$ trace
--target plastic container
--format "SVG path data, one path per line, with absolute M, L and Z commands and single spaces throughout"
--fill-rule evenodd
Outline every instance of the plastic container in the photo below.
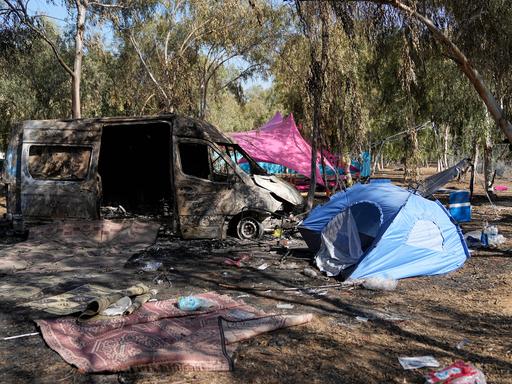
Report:
M 187 296 L 185 297 L 179 297 L 177 304 L 178 308 L 183 311 L 194 311 L 205 310 L 214 305 L 211 302 L 205 299 L 195 296 Z
M 470 191 L 460 190 L 450 193 L 449 198 L 449 210 L 452 217 L 458 222 L 467 222 L 471 221 L 471 214 Z

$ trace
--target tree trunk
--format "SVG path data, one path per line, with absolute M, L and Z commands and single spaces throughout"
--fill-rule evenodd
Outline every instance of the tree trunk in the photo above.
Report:
M 311 210 L 313 206 L 317 182 L 316 175 L 317 163 L 318 143 L 319 139 L 321 106 L 322 91 L 320 81 L 321 83 L 321 68 L 320 64 L 317 60 L 313 59 L 311 66 L 311 77 L 309 81 L 309 88 L 311 89 L 311 93 L 313 97 L 313 113 L 311 147 L 311 165 L 310 184 L 307 199 L 307 210 Z
M 462 72 L 466 75 L 473 86 L 486 106 L 490 114 L 493 118 L 498 126 L 512 144 L 512 123 L 506 119 L 502 109 L 497 102 L 494 96 L 485 85 L 482 78 L 461 50 L 439 29 L 435 25 L 430 19 L 424 16 L 405 4 L 398 0 L 369 0 L 375 3 L 388 4 L 407 13 L 424 24 L 441 44 L 445 46 L 453 61 L 457 63 Z
M 311 25 L 309 25 L 301 10 L 301 2 L 297 0 L 296 3 L 301 19 L 305 27 L 305 31 L 310 43 L 310 77 L 308 81 L 308 91 L 312 98 L 313 108 L 313 121 L 311 147 L 311 167 L 310 184 L 307 199 L 307 208 L 309 211 L 313 207 L 317 182 L 316 178 L 318 146 L 320 134 L 321 114 L 321 110 L 324 87 L 324 76 L 328 61 L 328 55 L 329 33 L 328 26 L 329 18 L 327 4 L 323 2 L 311 3 L 311 6 L 317 7 L 320 15 L 321 27 L 321 35 L 319 40 Z M 317 45 L 321 45 L 320 59 L 317 58 Z
M 476 173 L 477 171 L 478 162 L 479 152 L 478 138 L 475 134 L 472 145 L 472 152 L 471 157 L 473 165 L 474 172 Z
M 490 132 L 486 132 L 483 155 L 484 161 L 483 167 L 485 184 L 486 191 L 491 192 L 492 190 L 493 178 L 492 155 L 492 149 L 493 149 L 491 137 Z
M 404 163 L 404 179 L 409 179 L 413 181 L 418 181 L 420 160 L 418 156 L 419 148 L 417 136 L 417 132 L 415 128 L 414 119 L 412 118 L 409 124 L 412 128 L 409 129 L 406 140 L 406 155 Z
M 344 165 L 345 181 L 345 185 L 348 187 L 352 186 L 353 182 L 352 177 L 350 170 L 351 162 L 350 156 L 347 154 L 346 153 L 343 157 Z
M 443 149 L 443 170 L 448 168 L 449 167 L 448 160 L 448 152 L 449 132 L 449 126 L 445 124 L 444 129 Z
M 72 81 L 72 118 L 81 118 L 81 101 L 80 97 L 81 73 L 83 53 L 85 22 L 87 3 L 85 0 L 77 0 L 76 2 L 77 10 L 75 44 L 75 53 L 73 70 Z
M 207 92 L 208 82 L 209 81 L 205 80 L 201 82 L 200 97 L 199 119 L 204 119 L 206 114 L 207 100 Z

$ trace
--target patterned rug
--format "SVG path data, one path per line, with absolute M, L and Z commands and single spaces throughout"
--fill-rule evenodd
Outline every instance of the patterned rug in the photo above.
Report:
M 41 329 L 44 339 L 50 347 L 60 354 L 65 361 L 76 366 L 83 372 L 113 372 L 136 368 L 186 370 L 228 371 L 233 369 L 233 363 L 227 351 L 226 345 L 250 338 L 262 333 L 309 322 L 314 317 L 310 314 L 300 315 L 269 315 L 240 301 L 214 293 L 196 295 L 214 304 L 207 311 L 185 312 L 178 309 L 175 300 L 168 300 L 146 303 L 136 312 L 130 315 L 107 320 L 101 320 L 78 323 L 76 319 L 71 317 L 35 321 Z

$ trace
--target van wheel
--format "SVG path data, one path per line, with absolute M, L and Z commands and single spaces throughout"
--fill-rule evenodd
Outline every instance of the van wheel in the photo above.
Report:
M 258 222 L 255 218 L 251 217 L 242 217 L 237 224 L 236 231 L 238 238 L 243 239 L 260 239 L 263 233 L 263 228 L 260 222 Z

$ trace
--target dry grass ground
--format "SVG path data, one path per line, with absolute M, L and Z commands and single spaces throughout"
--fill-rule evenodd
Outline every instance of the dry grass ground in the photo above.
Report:
M 132 269 L 123 267 L 125 260 L 120 261 L 119 271 L 103 272 L 101 280 L 113 286 L 123 285 L 124 279 L 141 281 L 159 289 L 159 298 L 163 299 L 210 290 L 216 290 L 234 296 L 249 295 L 243 299 L 268 311 L 293 313 L 314 311 L 317 320 L 307 325 L 274 332 L 240 343 L 236 350 L 235 371 L 223 373 L 183 372 L 131 372 L 107 375 L 82 375 L 47 347 L 40 336 L 0 342 L 0 382 L 7 383 L 243 383 L 423 383 L 422 375 L 426 370 L 404 371 L 398 363 L 398 356 L 434 355 L 443 366 L 459 359 L 472 362 L 484 371 L 489 383 L 512 383 L 512 253 L 508 251 L 512 244 L 510 239 L 498 249 L 473 252 L 472 257 L 460 270 L 445 276 L 414 278 L 400 281 L 396 290 L 388 292 L 360 289 L 328 289 L 326 294 L 286 292 L 274 290 L 281 287 L 325 284 L 330 282 L 303 276 L 302 269 L 309 264 L 311 255 L 300 248 L 292 253 L 292 257 L 284 258 L 281 249 L 268 250 L 269 243 L 259 250 L 243 251 L 253 255 L 242 268 L 225 265 L 223 259 L 233 254 L 219 242 L 196 241 L 186 242 L 162 237 L 151 255 L 162 262 L 173 287 L 165 282 L 159 285 L 153 280 L 158 272 L 138 273 Z M 463 226 L 465 230 L 480 229 L 484 220 L 497 223 L 501 233 L 512 240 L 512 192 L 500 193 L 493 207 L 477 188 L 472 222 Z M 36 331 L 33 319 L 44 315 L 18 307 L 23 300 L 12 301 L 5 292 L 0 298 L 0 337 Z M 275 289 L 268 292 L 246 292 L 221 289 L 218 282 L 235 285 L 267 286 Z M 77 272 L 69 276 L 68 288 L 93 281 Z M 12 273 L 0 276 L 1 285 L 27 284 Z M 65 286 L 56 286 L 38 295 L 59 293 Z M 276 309 L 277 303 L 291 303 L 295 308 L 288 310 Z M 36 287 L 45 274 L 42 270 L 40 276 L 33 276 L 32 284 Z M 263 262 L 270 264 L 268 269 L 261 271 L 255 268 Z M 499 184 L 512 185 L 511 180 L 499 180 Z M 464 339 L 468 342 L 460 349 L 456 345 Z M 367 317 L 369 321 L 357 321 L 356 316 Z M 397 177 L 396 172 L 386 176 Z

